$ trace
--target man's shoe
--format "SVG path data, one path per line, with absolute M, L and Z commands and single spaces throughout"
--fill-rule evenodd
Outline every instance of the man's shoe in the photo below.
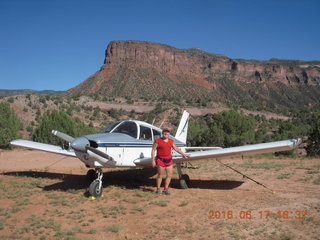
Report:
M 164 190 L 163 189 L 162 194 L 167 195 L 171 195 L 171 194 L 168 190 Z
M 155 193 L 157 195 L 161 195 L 161 191 L 160 190 L 156 190 Z

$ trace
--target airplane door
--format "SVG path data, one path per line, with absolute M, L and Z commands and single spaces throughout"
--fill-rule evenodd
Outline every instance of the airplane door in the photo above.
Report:
M 139 140 L 123 148 L 123 154 L 122 165 L 127 166 L 134 166 L 136 165 L 132 162 L 138 158 L 142 158 L 151 157 L 151 151 L 153 142 L 152 141 L 152 133 L 151 128 L 146 126 L 140 125 L 139 128 Z

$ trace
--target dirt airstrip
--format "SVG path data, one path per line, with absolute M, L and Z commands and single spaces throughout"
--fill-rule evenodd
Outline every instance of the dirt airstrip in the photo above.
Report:
M 0 151 L 0 239 L 284 239 L 320 239 L 320 159 L 264 157 L 227 158 L 220 161 L 246 174 L 267 187 L 268 189 L 248 179 L 217 162 L 215 159 L 197 162 L 198 169 L 184 168 L 183 171 L 191 176 L 190 188 L 186 190 L 179 189 L 179 182 L 175 173 L 171 186 L 172 196 L 157 196 L 153 194 L 155 173 L 153 169 L 106 169 L 104 177 L 104 193 L 102 198 L 93 200 L 88 197 L 87 189 L 89 184 L 84 176 L 87 170 L 78 159 L 36 151 L 24 150 Z

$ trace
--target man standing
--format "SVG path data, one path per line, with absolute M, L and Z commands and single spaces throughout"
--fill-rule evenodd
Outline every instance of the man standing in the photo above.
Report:
M 153 167 L 157 166 L 157 172 L 158 174 L 156 180 L 157 189 L 155 193 L 159 195 L 161 194 L 160 188 L 163 176 L 166 171 L 165 185 L 162 193 L 166 195 L 170 195 L 171 194 L 168 190 L 169 185 L 171 180 L 173 169 L 172 153 L 172 149 L 181 154 L 184 158 L 188 158 L 190 156 L 182 152 L 180 148 L 176 147 L 173 140 L 169 138 L 170 134 L 170 129 L 163 129 L 162 134 L 162 138 L 156 139 L 153 144 L 151 153 L 152 165 Z M 155 152 L 158 154 L 155 156 Z

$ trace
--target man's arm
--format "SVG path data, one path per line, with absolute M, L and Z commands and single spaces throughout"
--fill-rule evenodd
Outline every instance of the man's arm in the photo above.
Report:
M 151 157 L 152 163 L 152 167 L 155 167 L 156 166 L 155 157 L 155 153 L 158 146 L 158 145 L 155 141 L 152 146 Z
M 181 154 L 184 158 L 188 158 L 190 155 L 191 154 L 187 154 L 181 151 L 180 147 L 179 149 L 173 142 L 173 149 L 177 152 Z

